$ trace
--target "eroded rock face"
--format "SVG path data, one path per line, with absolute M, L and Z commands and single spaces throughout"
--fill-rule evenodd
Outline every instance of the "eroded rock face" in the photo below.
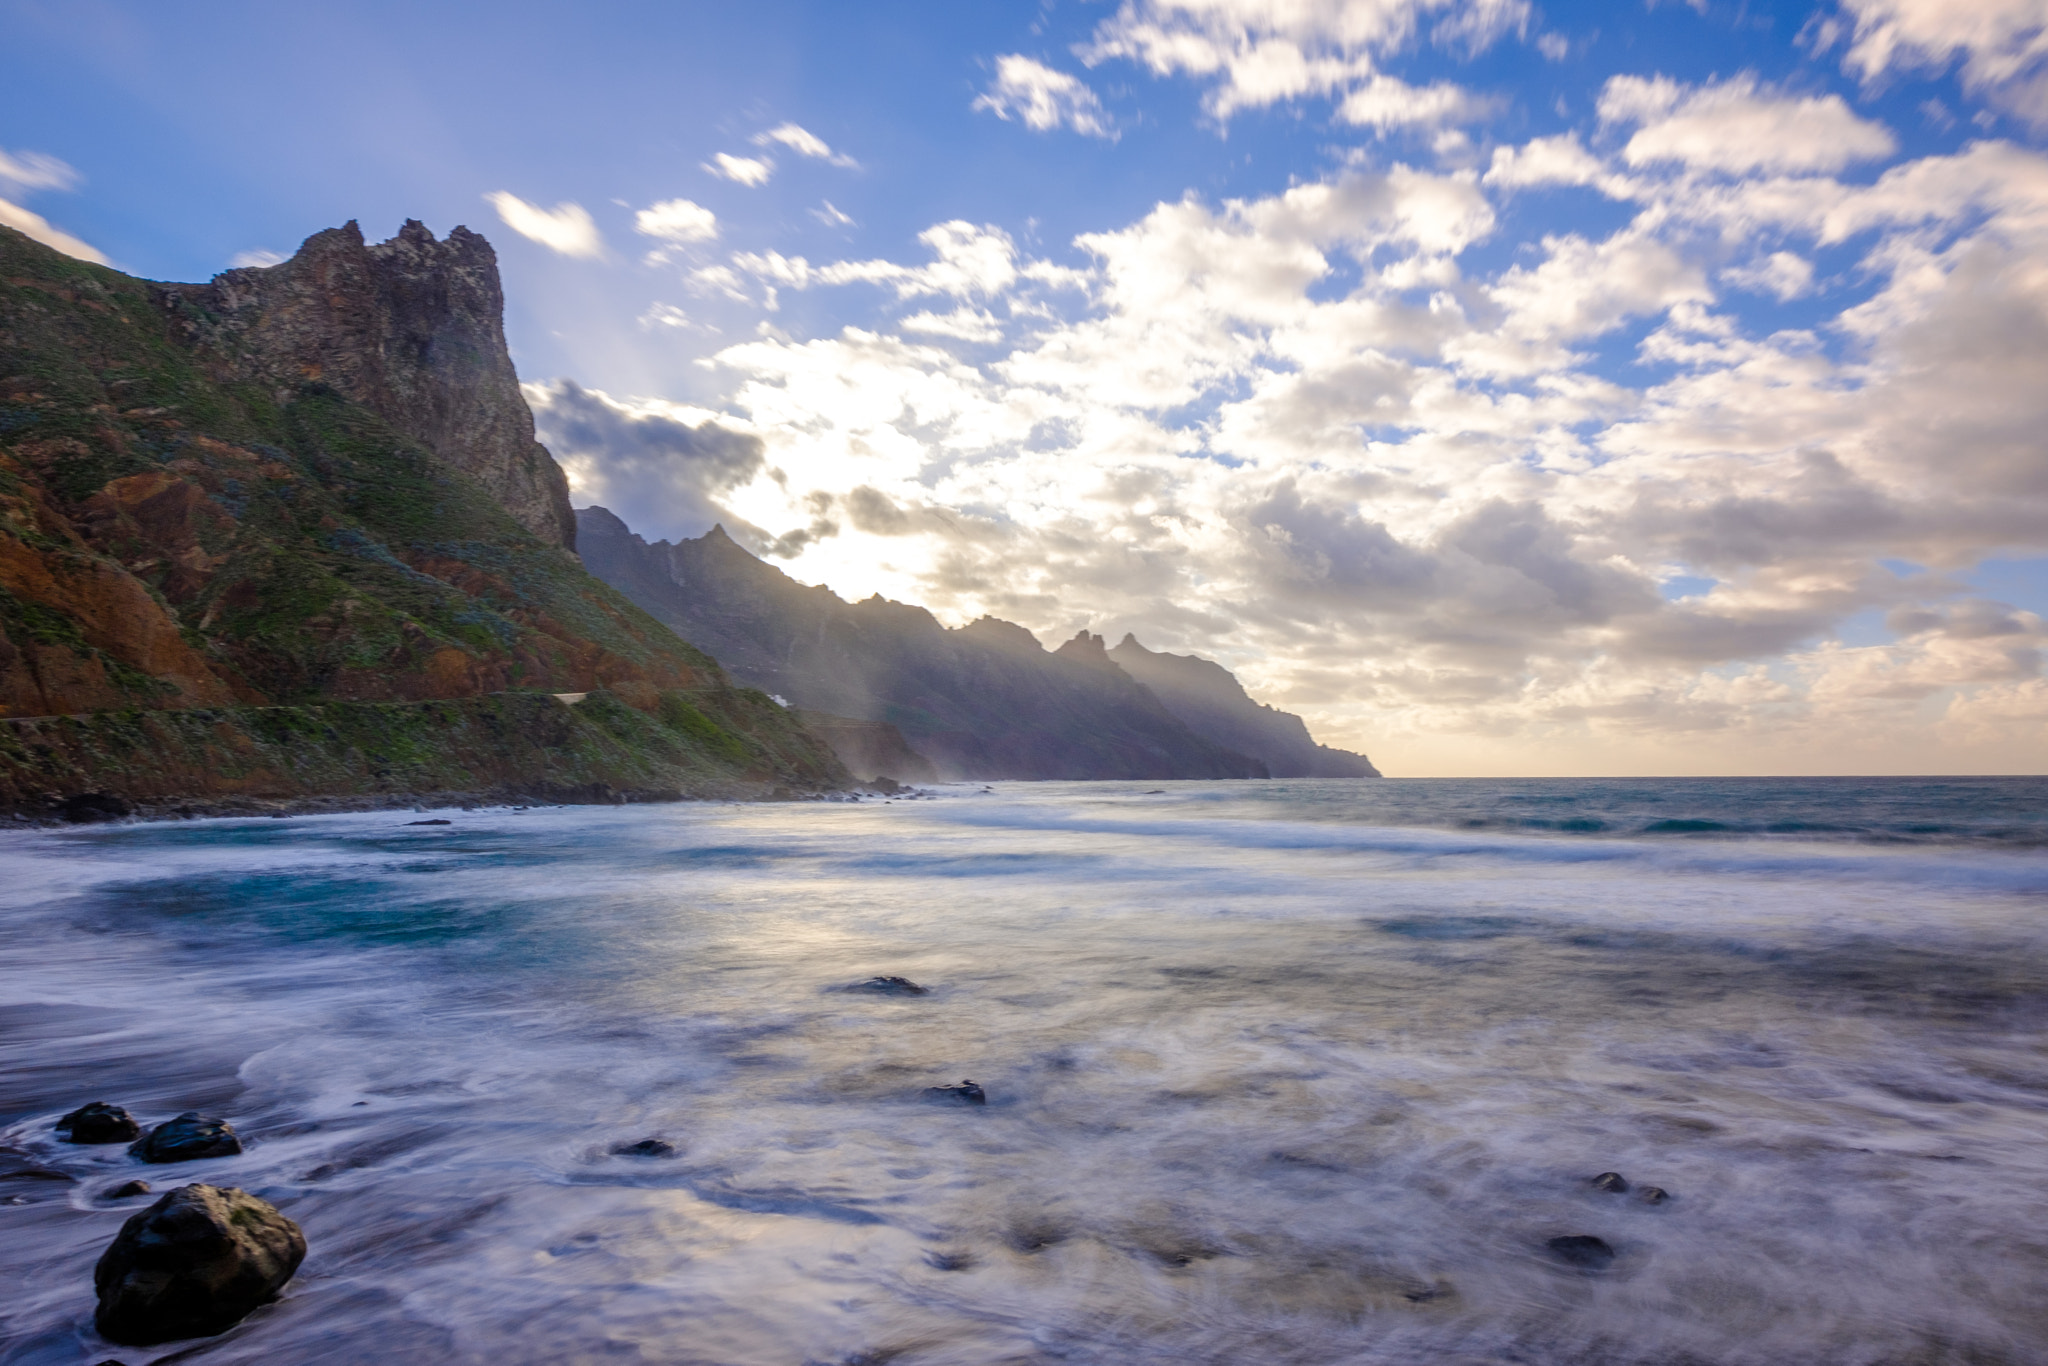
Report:
M 231 1125 L 225 1121 L 203 1116 L 195 1111 L 188 1111 L 154 1128 L 128 1150 L 131 1155 L 150 1163 L 161 1164 L 240 1154 L 242 1146 Z
M 503 293 L 493 249 L 484 237 L 458 226 L 441 242 L 418 220 L 408 220 L 396 238 L 372 246 L 354 221 L 309 237 L 294 257 L 274 267 L 230 270 L 207 285 L 167 286 L 208 317 L 191 325 L 221 355 L 230 375 L 292 390 L 309 381 L 327 384 L 484 485 L 527 528 L 548 541 L 573 549 L 576 531 L 564 474 L 536 437 L 502 331 Z
M 219 1334 L 274 1297 L 291 1278 L 307 1253 L 306 1241 L 298 1226 L 268 1203 L 239 1189 L 195 1184 L 177 1188 L 126 1221 L 95 1267 L 94 1280 L 99 1302 L 94 1325 L 103 1338 L 129 1346 Z

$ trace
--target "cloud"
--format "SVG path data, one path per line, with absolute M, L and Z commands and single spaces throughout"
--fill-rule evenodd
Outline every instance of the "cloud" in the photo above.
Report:
M 1575 134 L 1563 134 L 1535 139 L 1520 147 L 1504 146 L 1495 149 L 1489 169 L 1483 178 L 1485 184 L 1509 189 L 1548 185 L 1591 185 L 1602 181 L 1608 175 L 1604 163 L 1585 149 Z
M 564 202 L 547 211 L 506 191 L 496 191 L 483 196 L 496 209 L 502 221 L 515 232 L 566 256 L 588 259 L 601 259 L 605 253 L 603 240 L 588 212 L 575 202 Z
M 801 156 L 827 161 L 836 166 L 855 168 L 860 164 L 852 157 L 835 153 L 827 143 L 806 129 L 792 122 L 787 122 L 755 136 L 752 141 L 757 147 L 778 144 Z
M 1417 88 L 1391 76 L 1377 75 L 1345 96 L 1337 111 L 1343 122 L 1386 130 L 1403 126 L 1432 127 L 1479 118 L 1489 111 L 1492 104 L 1447 81 Z
M 1759 171 L 1832 172 L 1858 161 L 1885 158 L 1896 150 L 1896 138 L 1882 125 L 1857 117 L 1839 96 L 1790 97 L 1760 86 L 1753 76 L 1743 75 L 1717 85 L 1689 88 L 1665 78 L 1614 77 L 1604 87 L 1598 105 L 1603 122 L 1641 125 L 1623 149 L 1623 158 L 1633 166 L 1676 161 L 1695 168 L 1730 173 Z
M 2037 124 L 2048 121 L 2048 20 L 2038 0 L 1971 0 L 1967 3 L 1949 3 L 1945 0 L 1844 0 L 1843 9 L 1853 20 L 1853 32 L 1843 65 L 1867 83 L 1893 70 L 1927 67 L 1943 70 L 1961 58 L 1964 83 L 1974 91 L 1991 91 L 2000 101 Z
M 1063 127 L 1084 135 L 1114 139 L 1103 107 L 1095 92 L 1077 77 L 1054 69 L 1019 53 L 998 57 L 995 81 L 971 106 L 974 110 L 986 109 L 1005 121 L 1015 118 L 1034 130 L 1047 131 Z
M 659 202 L 636 213 L 634 223 L 636 232 L 675 245 L 687 245 L 715 240 L 719 234 L 717 219 L 712 211 L 689 200 L 679 198 Z
M 715 154 L 712 162 L 704 164 L 704 169 L 717 176 L 750 187 L 757 187 L 766 183 L 773 175 L 774 163 L 770 159 L 741 157 L 722 152 Z
M 1333 94 L 1367 85 L 1377 71 L 1377 59 L 1408 45 L 1424 28 L 1436 44 L 1475 53 L 1525 26 L 1531 9 L 1525 0 L 1297 0 L 1281 5 L 1262 0 L 1130 0 L 1098 28 L 1082 56 L 1091 66 L 1110 59 L 1134 60 L 1161 76 L 1183 74 L 1210 84 L 1204 107 L 1216 118 L 1305 96 Z
M 267 268 L 281 263 L 288 258 L 280 253 L 266 249 L 250 249 L 235 254 L 229 261 L 230 268 Z
M 657 537 L 699 536 L 718 520 L 731 518 L 716 500 L 761 471 L 765 459 L 760 438 L 723 424 L 715 414 L 659 401 L 629 402 L 561 380 L 522 386 L 535 417 L 537 436 L 566 468 L 578 502 L 655 511 L 651 520 L 643 510 L 634 528 Z
M 74 258 L 102 265 L 109 264 L 107 256 L 80 239 L 55 227 L 37 213 L 0 198 L 0 225 L 15 229 L 32 239 Z
M 827 200 L 822 202 L 820 206 L 809 210 L 810 215 L 828 227 L 844 227 L 855 226 L 854 220 Z
M 81 178 L 73 168 L 58 158 L 32 151 L 10 153 L 0 148 L 0 179 L 21 191 L 52 190 L 66 191 L 76 187 Z
M 1727 268 L 1721 272 L 1721 278 L 1740 288 L 1772 295 L 1782 301 L 1803 297 L 1813 291 L 1813 266 L 1809 260 L 1789 251 L 1777 251 L 1751 266 Z

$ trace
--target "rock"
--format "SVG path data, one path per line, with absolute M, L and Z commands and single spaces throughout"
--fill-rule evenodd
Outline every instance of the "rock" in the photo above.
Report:
M 1607 1193 L 1620 1194 L 1626 1193 L 1630 1189 L 1629 1184 L 1618 1172 L 1606 1172 L 1592 1178 L 1590 1184 L 1596 1190 Z
M 106 1199 L 125 1199 L 150 1193 L 152 1188 L 147 1182 L 138 1179 L 128 1181 L 113 1188 L 106 1192 Z
M 175 1339 L 220 1334 L 278 1293 L 298 1268 L 308 1249 L 300 1228 L 268 1203 L 241 1190 L 196 1184 L 177 1188 L 129 1219 L 95 1266 L 94 1281 L 99 1300 L 94 1325 L 103 1338 L 126 1345 L 150 1345 Z
M 1637 1187 L 1637 1195 L 1642 1202 L 1650 1204 L 1662 1204 L 1670 1198 L 1669 1193 L 1662 1188 L 1654 1186 Z
M 408 826 L 447 826 L 453 823 L 447 819 L 436 818 L 432 819 L 414 821 L 404 823 Z
M 109 794 L 88 792 L 73 795 L 60 803 L 56 812 L 63 821 L 74 823 L 90 823 L 121 819 L 131 815 L 134 809 L 130 803 L 120 797 Z
M 1547 1246 L 1552 1252 L 1571 1265 L 1590 1270 L 1605 1269 L 1617 1257 L 1614 1249 L 1602 1239 L 1589 1235 L 1566 1235 L 1548 1239 Z
M 981 1106 L 987 1104 L 984 1089 L 970 1080 L 964 1080 L 959 1086 L 930 1087 L 923 1090 L 922 1097 L 927 1101 Z
M 70 1143 L 84 1145 L 134 1141 L 140 1135 L 140 1126 L 125 1109 L 96 1100 L 66 1114 L 57 1121 L 55 1128 Z
M 848 988 L 848 990 L 887 995 L 927 995 L 930 990 L 901 976 L 877 976 Z
M 130 1147 L 129 1154 L 146 1162 L 160 1164 L 240 1154 L 243 1146 L 227 1121 L 201 1116 L 197 1111 L 188 1111 L 154 1128 L 143 1138 Z
M 657 1138 L 650 1137 L 631 1143 L 623 1143 L 615 1146 L 610 1150 L 613 1154 L 639 1157 L 662 1158 L 673 1157 L 677 1150 L 670 1144 Z

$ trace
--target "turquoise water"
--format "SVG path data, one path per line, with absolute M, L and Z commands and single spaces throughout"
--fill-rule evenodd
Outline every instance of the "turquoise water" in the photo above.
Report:
M 408 827 L 409 813 L 19 832 L 0 838 L 0 1143 L 78 1179 L 1 1185 L 0 1363 L 335 1361 L 787 1363 L 1198 1362 L 2021 1362 L 2048 1359 L 2048 839 L 2048 782 L 1963 780 L 1042 784 L 941 788 L 922 801 L 446 812 L 450 827 Z M 303 1224 L 313 1251 L 284 1299 L 217 1341 L 114 1351 L 90 1336 L 90 1264 L 129 1211 L 100 1193 L 130 1176 L 244 1185 Z M 93 1098 L 122 1103 L 150 1122 L 193 1107 L 229 1117 L 250 1142 L 243 1157 L 137 1171 L 119 1151 L 54 1144 L 53 1118 Z M 1570 1233 L 1604 1238 L 1618 1257 L 1597 1274 L 1562 1263 L 1545 1244 Z M 988 1090 L 985 1109 L 934 1108 L 918 1092 L 970 1076 Z M 1586 1179 L 1608 1169 L 1673 1193 L 1662 1205 L 1593 1191 Z M 878 973 L 913 977 L 930 995 L 889 999 L 838 989 Z M 678 1149 L 669 1160 L 614 1156 L 611 1147 L 651 1135 Z

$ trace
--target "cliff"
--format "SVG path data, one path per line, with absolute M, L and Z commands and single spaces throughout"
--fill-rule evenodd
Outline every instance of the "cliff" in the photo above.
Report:
M 1024 628 L 990 618 L 949 630 L 923 609 L 874 597 L 851 605 L 824 588 L 803 586 L 746 552 L 719 528 L 694 541 L 647 543 L 605 508 L 579 510 L 578 544 L 588 567 L 666 624 L 718 654 L 735 677 L 811 711 L 890 724 L 946 778 L 1230 778 L 1266 776 L 1262 765 L 1190 730 L 1143 687 L 1106 660 L 1049 652 Z
M 1261 760 L 1273 777 L 1381 777 L 1366 756 L 1317 744 L 1300 717 L 1252 700 L 1232 673 L 1209 659 L 1149 651 L 1130 634 L 1104 656 L 1152 691 L 1167 709 L 1194 730 L 1230 748 Z
M 208 285 L 155 285 L 60 255 L 0 228 L 0 706 L 7 715 L 453 701 L 506 692 L 608 692 L 653 717 L 669 694 L 685 694 L 718 735 L 696 739 L 703 761 L 737 779 L 814 786 L 846 780 L 835 758 L 763 696 L 733 686 L 715 662 L 590 575 L 566 547 L 574 537 L 561 474 L 533 434 L 500 333 L 500 288 L 489 244 L 459 228 L 443 243 L 415 223 L 388 243 L 366 247 L 354 225 L 316 235 L 290 263 L 227 273 Z M 97 781 L 88 762 L 64 770 L 67 784 Z M 114 786 L 128 780 L 117 764 L 99 775 Z

